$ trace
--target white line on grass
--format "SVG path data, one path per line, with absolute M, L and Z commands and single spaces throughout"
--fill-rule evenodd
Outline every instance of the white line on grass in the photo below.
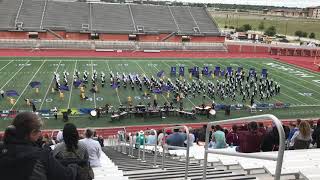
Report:
M 45 94 L 44 98 L 43 98 L 39 109 L 42 109 L 44 103 L 46 99 L 51 86 L 54 79 L 54 76 L 53 76 L 51 81 L 50 82 L 50 83 Z M 56 74 L 58 70 L 62 61 L 63 60 L 60 60 L 58 65 L 55 71 Z
M 15 74 L 3 85 L 0 89 L 2 89 L 15 77 L 25 66 L 29 61 L 29 59 Z
M 70 104 L 72 95 L 73 85 L 73 77 L 75 74 L 76 69 L 77 65 L 77 62 L 79 61 L 76 60 L 74 68 L 72 78 L 72 79 L 71 83 L 72 81 L 71 86 L 69 97 L 67 109 L 71 108 L 70 107 Z
M 43 62 L 36 72 L 34 74 L 30 80 L 27 84 L 26 86 L 20 95 L 17 99 L 16 101 L 10 109 L 10 111 L 13 109 L 22 96 L 28 87 L 29 85 L 32 81 L 36 75 L 40 70 L 45 63 L 47 61 L 43 61 Z
M 135 61 L 134 61 L 142 71 L 144 74 L 147 74 L 141 66 Z M 161 94 L 163 98 L 164 98 L 167 103 L 169 103 L 169 102 L 166 97 L 162 94 Z M 157 69 L 157 68 L 156 67 L 156 69 Z
M 116 90 L 117 98 L 118 96 L 119 105 L 121 105 L 122 104 L 118 93 L 118 90 Z M 111 70 L 109 64 L 108 65 L 109 60 L 108 60 L 106 61 L 105 61 L 107 65 L 109 72 L 110 74 Z
M 0 72 L 5 68 L 11 63 L 14 61 L 12 60 L 8 62 L 5 66 L 0 69 Z
M 96 108 L 97 107 L 96 102 L 96 93 L 95 92 L 93 93 L 94 99 L 94 108 Z M 93 70 L 94 72 L 93 66 L 93 62 L 91 59 L 92 72 L 92 77 L 93 75 Z

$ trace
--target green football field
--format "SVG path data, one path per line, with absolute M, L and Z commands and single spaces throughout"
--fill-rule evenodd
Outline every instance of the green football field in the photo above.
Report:
M 132 59 L 88 58 L 47 58 L 13 57 L 11 58 L 1 58 L 0 63 L 0 89 L 5 91 L 12 90 L 17 91 L 20 96 L 15 97 L 16 103 L 10 104 L 8 97 L 0 98 L 0 110 L 32 110 L 32 108 L 26 104 L 25 98 L 34 100 L 37 110 L 53 109 L 51 108 L 56 107 L 61 110 L 71 109 L 75 112 L 82 108 L 89 108 L 102 107 L 107 103 L 116 108 L 121 104 L 126 105 L 129 96 L 132 98 L 133 104 L 153 102 L 154 94 L 147 98 L 144 97 L 145 88 L 141 91 L 136 87 L 133 91 L 129 86 L 126 90 L 122 87 L 117 90 L 113 89 L 110 85 L 109 74 L 111 71 L 115 74 L 118 72 L 128 74 L 130 73 L 157 77 L 157 73 L 162 70 L 165 71 L 164 79 L 170 78 L 174 81 L 176 77 L 170 77 L 170 67 L 177 66 L 177 72 L 180 65 L 186 67 L 185 81 L 192 81 L 187 72 L 187 69 L 197 66 L 201 69 L 207 65 L 211 71 L 218 65 L 223 69 L 231 66 L 234 70 L 241 66 L 246 71 L 253 67 L 260 75 L 262 67 L 268 69 L 268 76 L 281 84 L 281 93 L 267 101 L 262 101 L 256 100 L 256 103 L 275 103 L 280 102 L 291 105 L 288 109 L 280 110 L 274 110 L 275 115 L 280 112 L 279 116 L 283 118 L 304 117 L 319 117 L 320 97 L 320 74 L 316 73 L 274 60 L 270 59 L 159 59 Z M 95 94 L 90 92 L 88 87 L 86 91 L 87 100 L 80 100 L 80 89 L 72 86 L 73 74 L 76 69 L 81 73 L 80 78 L 85 70 L 89 73 L 89 86 L 92 72 L 95 70 L 99 73 L 98 80 L 102 71 L 106 74 L 106 85 L 103 89 L 98 82 L 98 93 Z M 70 90 L 64 92 L 64 99 L 60 99 L 58 92 L 52 92 L 53 82 L 53 72 L 59 73 L 62 80 L 64 70 L 70 73 L 68 78 Z M 128 119 L 118 123 L 103 122 L 82 123 L 87 120 L 73 120 L 81 126 L 107 126 L 129 124 L 146 124 L 151 122 L 149 121 L 136 122 L 137 120 Z M 190 96 L 185 98 L 183 102 L 185 109 L 191 110 L 192 107 L 197 106 L 203 103 L 210 105 L 213 99 L 209 97 L 203 98 L 202 93 L 194 98 Z M 238 95 L 236 102 L 228 98 L 224 100 L 215 97 L 215 104 L 233 104 L 242 103 L 242 96 Z M 156 95 L 159 104 L 161 105 L 165 102 L 171 102 L 174 97 L 172 94 L 165 93 Z M 29 82 L 39 81 L 41 85 L 38 92 L 29 86 Z M 176 118 L 169 118 L 165 121 L 161 120 L 155 120 L 151 123 L 172 123 L 182 121 L 175 121 Z M 215 78 L 203 76 L 202 79 L 205 82 L 223 80 L 223 77 L 215 77 Z M 56 123 L 48 122 L 46 128 L 52 128 L 59 127 Z M 9 122 L 0 119 L 0 127 L 6 126 Z M 208 121 L 203 117 L 196 121 Z M 226 119 L 223 115 L 220 116 L 218 111 L 219 118 Z M 245 105 L 250 103 L 248 100 Z M 109 116 L 104 119 L 110 119 Z M 247 115 L 246 111 L 243 115 Z

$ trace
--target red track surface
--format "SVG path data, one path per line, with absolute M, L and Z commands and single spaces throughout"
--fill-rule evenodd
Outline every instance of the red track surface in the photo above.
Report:
M 115 52 L 98 52 L 90 50 L 43 50 L 39 51 L 21 50 L 22 49 L 16 50 L 11 49 L 9 50 L 0 49 L 0 57 L 11 57 L 15 56 L 20 57 L 103 57 L 136 58 L 273 58 L 277 60 L 298 66 L 316 72 L 320 72 L 320 69 L 314 65 L 314 58 L 308 57 L 279 56 L 267 54 L 268 53 L 230 53 L 196 52 L 190 52 L 168 51 L 163 51 L 159 53 L 130 52 L 123 52 L 119 53 Z M 126 127 L 127 132 L 132 132 L 154 128 L 155 129 L 161 129 L 169 125 L 149 125 L 147 126 L 136 126 Z M 110 135 L 114 135 L 118 130 L 122 130 L 124 127 L 114 127 L 110 128 L 105 128 L 97 129 L 97 133 L 105 137 Z M 187 124 L 187 126 L 195 128 L 201 127 L 205 123 L 199 123 L 195 124 Z M 53 130 L 48 130 L 44 132 L 51 134 Z M 227 125 L 223 126 L 230 129 L 231 123 Z M 285 119 L 284 124 L 289 123 Z M 270 124 L 270 122 L 266 124 Z

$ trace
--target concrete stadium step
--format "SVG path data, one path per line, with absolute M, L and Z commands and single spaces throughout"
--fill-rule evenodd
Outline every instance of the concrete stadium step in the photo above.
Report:
M 168 175 L 177 174 L 177 171 L 169 171 L 163 170 L 162 172 L 152 173 L 144 173 L 133 175 L 129 175 L 130 178 L 137 178 L 149 176 L 163 176 Z M 188 172 L 189 174 L 198 173 L 202 173 L 203 171 L 203 169 L 196 169 L 192 170 L 189 170 Z M 210 170 L 208 174 L 210 173 L 217 172 L 226 172 L 228 171 L 220 170 Z M 180 170 L 182 171 L 180 172 L 184 174 L 185 172 L 184 170 Z M 127 174 L 123 176 L 128 176 Z
M 152 171 L 148 172 L 144 172 L 145 170 L 133 172 L 124 172 L 124 176 L 130 176 L 139 175 L 143 173 L 143 174 L 147 174 L 151 175 L 156 174 L 160 172 L 176 172 L 177 170 L 181 170 L 181 171 L 185 169 L 184 167 L 179 167 L 181 168 L 175 168 L 167 169 L 167 168 L 163 170 L 161 169 L 156 169 Z M 199 166 L 200 167 L 190 167 L 189 171 L 192 170 L 201 170 L 204 168 Z M 213 167 L 209 167 L 206 169 L 210 170 L 214 170 L 215 168 Z M 221 170 L 219 171 L 224 171 L 222 170 Z

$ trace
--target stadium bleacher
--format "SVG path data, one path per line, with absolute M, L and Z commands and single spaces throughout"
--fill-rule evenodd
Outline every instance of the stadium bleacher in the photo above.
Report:
M 21 2 L 21 0 L 3 0 L 5 1 L 0 1 L 0 30 L 11 30 L 15 29 L 15 24 L 16 16 L 20 6 Z
M 184 7 L 145 5 L 112 4 L 75 2 L 44 1 L 32 0 L 2 0 L 0 3 L 0 29 L 7 30 L 16 28 L 16 22 L 22 23 L 23 30 L 28 31 L 40 31 L 48 29 L 53 30 L 63 30 L 69 32 L 81 32 L 85 31 L 94 32 L 117 33 L 169 33 L 176 32 L 180 34 L 198 34 L 202 32 L 217 35 L 221 34 L 215 23 L 207 13 L 205 8 L 189 7 Z M 194 30 L 196 28 L 201 30 Z

